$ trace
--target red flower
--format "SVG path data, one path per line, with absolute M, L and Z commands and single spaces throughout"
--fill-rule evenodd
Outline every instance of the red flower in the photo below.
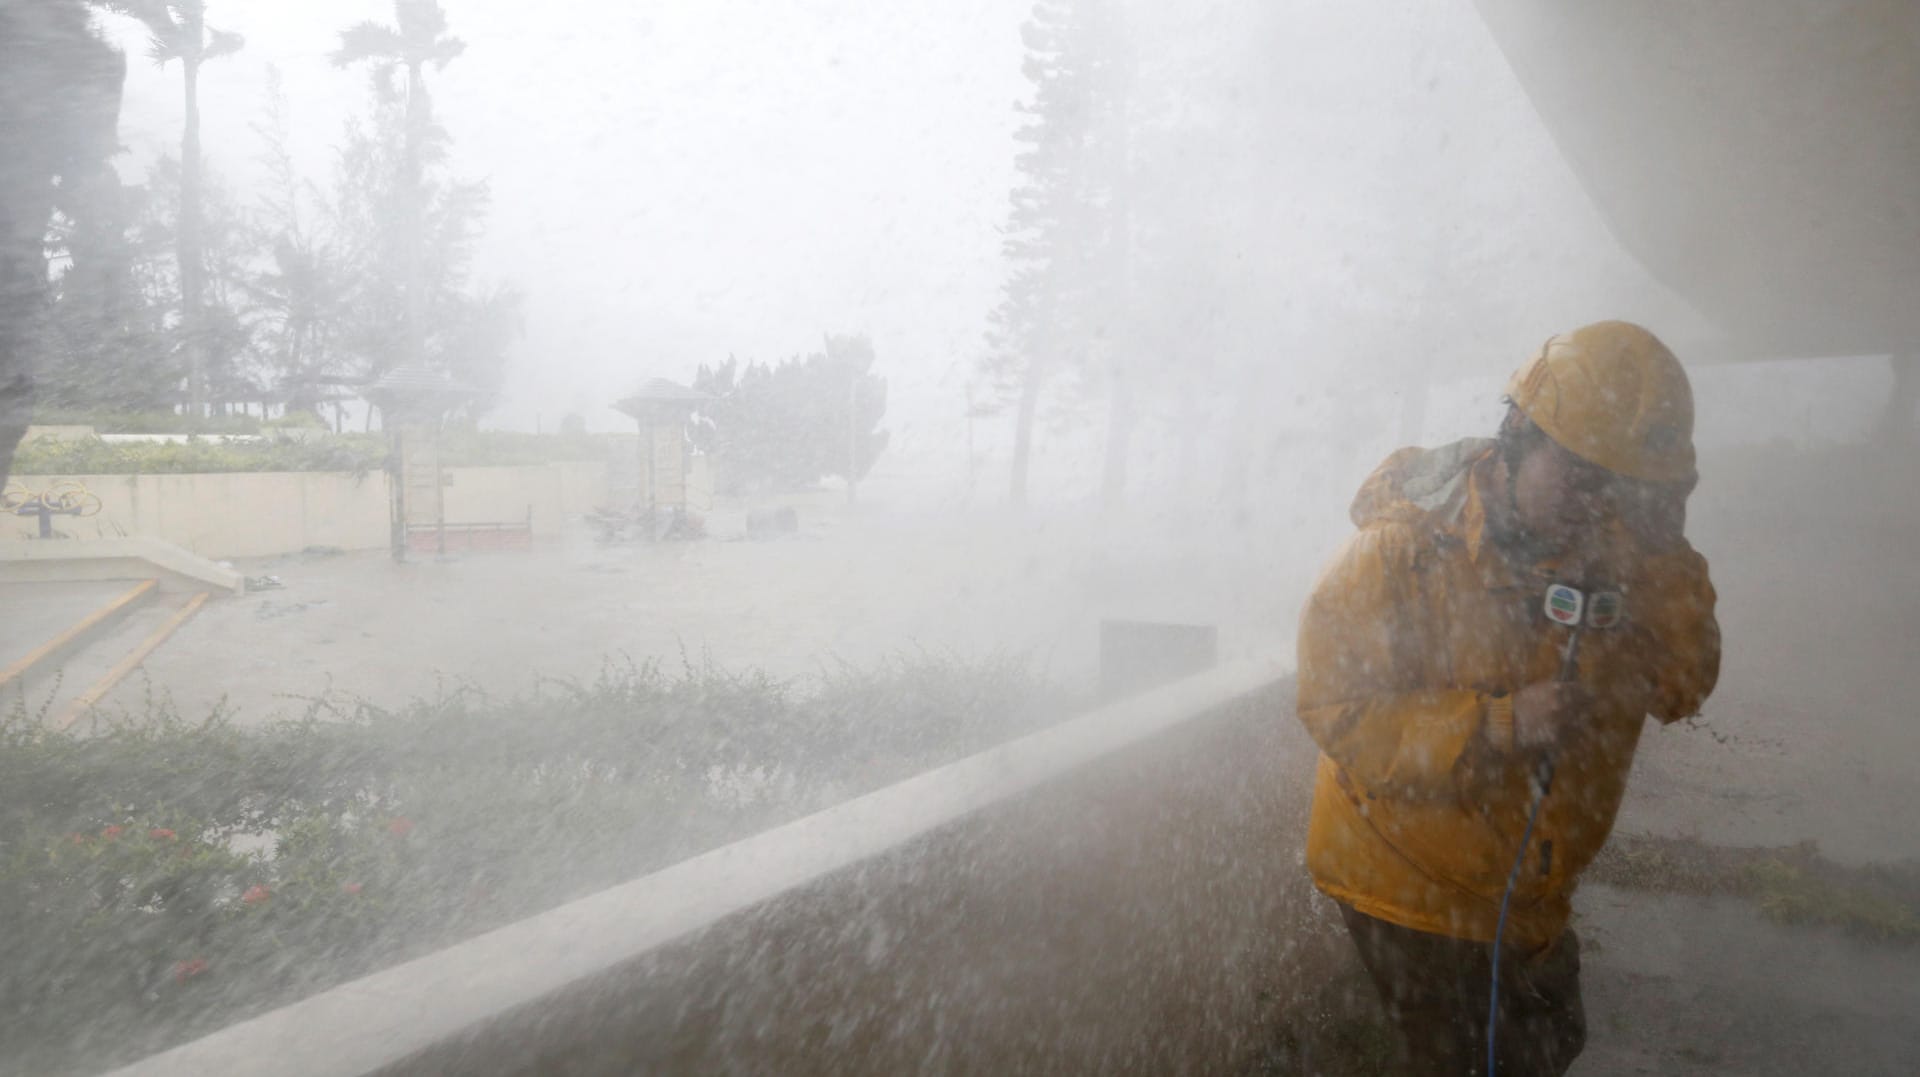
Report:
M 263 885 L 254 885 L 245 891 L 240 899 L 244 905 L 257 905 L 265 902 L 272 896 L 269 888 Z
M 176 962 L 172 967 L 172 974 L 176 983 L 182 983 L 191 978 L 206 972 L 209 968 L 209 962 L 203 958 L 196 957 L 192 959 Z
M 69 840 L 72 844 L 79 845 L 84 845 L 89 839 L 87 836 L 76 832 L 69 835 Z
M 123 831 L 123 827 L 116 825 L 109 825 L 102 830 L 102 837 L 108 840 L 116 839 Z
M 177 836 L 175 830 L 164 828 L 152 828 L 149 832 L 149 838 L 156 840 L 174 840 Z
M 395 837 L 404 838 L 409 835 L 414 827 L 414 822 L 405 817 L 395 817 L 388 823 L 388 830 Z
M 343 893 L 350 895 L 356 895 L 360 894 L 363 888 L 363 884 L 359 882 L 348 882 L 342 884 L 341 889 Z

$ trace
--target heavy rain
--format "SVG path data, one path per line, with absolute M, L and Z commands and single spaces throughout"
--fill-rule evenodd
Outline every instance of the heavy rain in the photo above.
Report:
M 1920 19 L 1908 0 L 1568 4 L 1549 0 L 642 0 L 0 0 L 0 1075 L 839 1073 L 1634 1074 L 1920 1073 L 1919 665 Z

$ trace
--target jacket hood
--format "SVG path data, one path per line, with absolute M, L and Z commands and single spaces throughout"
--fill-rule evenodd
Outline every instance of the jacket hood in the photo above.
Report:
M 1427 518 L 1448 507 L 1460 505 L 1473 465 L 1492 452 L 1496 443 L 1492 439 L 1468 438 L 1437 448 L 1404 447 L 1388 456 L 1363 483 L 1350 506 L 1350 517 L 1361 528 L 1384 522 L 1412 522 Z

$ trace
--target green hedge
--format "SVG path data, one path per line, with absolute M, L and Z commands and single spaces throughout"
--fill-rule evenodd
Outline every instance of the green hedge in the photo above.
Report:
M 250 416 L 232 416 L 194 417 L 170 411 L 124 412 L 99 412 L 41 408 L 34 411 L 32 421 L 35 426 L 89 426 L 99 433 L 163 434 L 225 434 L 236 435 L 259 434 L 263 429 L 263 420 Z M 300 424 L 306 421 L 296 418 L 293 423 Z
M 195 439 L 182 443 L 108 443 L 95 439 L 60 441 L 39 438 L 20 447 L 11 472 L 20 475 L 147 474 L 292 471 L 332 471 L 365 472 L 382 468 L 389 450 L 385 434 L 354 433 L 295 439 L 269 435 L 263 441 L 231 443 Z M 492 431 L 448 431 L 441 440 L 441 461 L 448 466 L 502 466 L 535 465 L 572 460 L 605 461 L 614 449 L 609 437 L 589 435 L 554 436 Z
M 75 475 L 298 471 L 342 471 L 363 473 L 380 469 L 389 450 L 382 435 L 345 435 L 308 441 L 277 439 L 247 443 L 225 443 L 195 439 L 182 443 L 108 443 L 95 439 L 57 441 L 43 438 L 20 446 L 11 472 L 16 475 Z
M 463 689 L 392 712 L 363 703 L 315 701 L 300 719 L 246 729 L 222 718 L 187 723 L 162 706 L 78 736 L 47 731 L 21 698 L 0 728 L 0 1010 L 0 1070 L 23 1074 L 83 1073 L 125 1062 L 382 967 L 627 879 L 1028 730 L 1062 714 L 1064 702 L 1012 659 L 969 665 L 920 655 L 865 670 L 842 669 L 803 683 L 695 668 L 670 676 L 653 667 L 613 666 L 592 684 L 550 682 L 523 698 L 497 700 Z

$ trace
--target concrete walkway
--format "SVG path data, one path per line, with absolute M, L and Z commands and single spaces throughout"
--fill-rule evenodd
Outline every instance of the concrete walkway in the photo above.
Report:
M 524 554 L 500 553 L 395 565 L 384 554 L 300 555 L 240 564 L 247 576 L 275 575 L 285 586 L 211 604 L 146 666 L 154 684 L 169 692 L 183 715 L 199 715 L 224 699 L 244 723 L 299 711 L 302 699 L 336 689 L 389 705 L 436 694 L 443 685 L 469 681 L 497 694 L 527 690 L 537 677 L 592 678 L 607 660 L 659 661 L 673 671 L 686 659 L 797 677 L 921 649 L 970 659 L 1001 652 L 1029 656 L 1038 670 L 1071 687 L 1093 684 L 1100 618 L 1119 617 L 1219 624 L 1223 658 L 1291 655 L 1292 610 L 1308 578 L 1260 570 L 1245 560 L 1199 556 L 1085 523 L 904 517 L 876 513 L 817 517 L 797 536 L 762 542 L 732 541 L 600 546 L 581 536 Z M 136 709 L 141 700 L 129 694 L 110 702 Z

